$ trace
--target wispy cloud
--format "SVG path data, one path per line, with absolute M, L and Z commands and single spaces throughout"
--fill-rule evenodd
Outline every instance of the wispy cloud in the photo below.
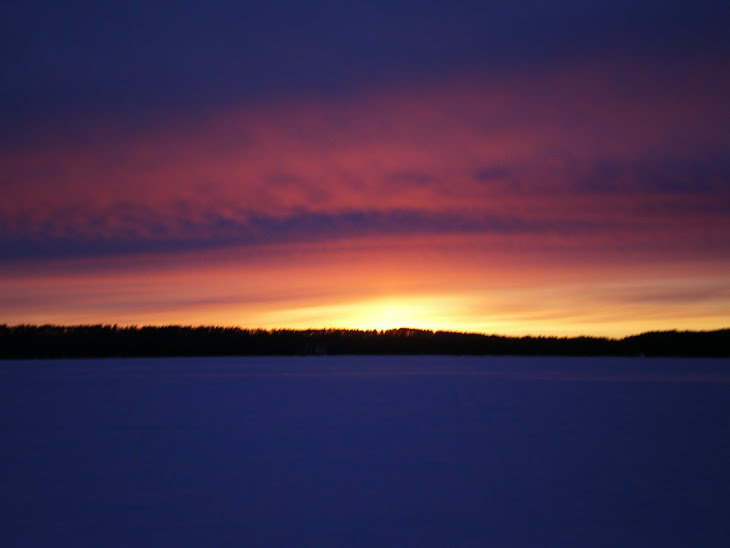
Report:
M 5 199 L 0 206 L 0 233 L 6 253 L 64 253 L 140 250 L 189 245 L 260 244 L 321 238 L 435 232 L 488 232 L 508 235 L 538 233 L 590 235 L 611 230 L 622 240 L 649 238 L 667 243 L 683 234 L 697 245 L 718 245 L 719 234 L 727 228 L 727 143 L 719 120 L 728 122 L 727 83 L 708 89 L 673 75 L 670 89 L 663 70 L 650 80 L 639 66 L 624 69 L 637 78 L 633 87 L 613 80 L 611 71 L 579 66 L 530 79 L 440 86 L 429 89 L 387 92 L 330 103 L 309 101 L 215 112 L 194 125 L 182 119 L 130 134 L 116 135 L 89 125 L 89 132 L 100 131 L 98 141 L 52 138 L 38 144 L 0 151 Z M 678 65 L 675 71 L 699 78 L 712 77 L 693 66 Z

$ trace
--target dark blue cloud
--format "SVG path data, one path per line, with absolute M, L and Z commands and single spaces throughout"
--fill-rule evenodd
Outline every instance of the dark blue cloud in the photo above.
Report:
M 474 216 L 468 217 L 454 213 L 431 213 L 412 210 L 396 210 L 386 211 L 356 210 L 339 213 L 301 213 L 279 218 L 250 213 L 239 221 L 212 213 L 196 224 L 181 227 L 179 222 L 173 222 L 179 229 L 172 230 L 151 211 L 140 210 L 134 215 L 132 232 L 120 232 L 104 236 L 103 218 L 90 219 L 87 227 L 74 227 L 61 231 L 51 227 L 39 227 L 34 233 L 12 234 L 0 229 L 0 262 L 22 259 L 43 260 L 53 258 L 96 257 L 125 254 L 170 252 L 285 243 L 320 242 L 362 237 L 412 235 L 473 234 L 516 235 L 589 233 L 612 228 L 602 223 L 573 220 L 558 221 L 539 219 L 528 220 L 511 214 Z
M 0 113 L 15 132 L 26 124 L 50 119 L 73 126 L 74 117 L 97 114 L 142 120 L 165 109 L 198 108 L 213 104 L 265 100 L 273 96 L 295 97 L 302 93 L 338 95 L 368 89 L 425 82 L 437 83 L 456 74 L 487 76 L 506 71 L 531 71 L 551 63 L 583 56 L 654 57 L 697 56 L 723 58 L 730 52 L 730 38 L 725 28 L 730 12 L 727 3 L 650 1 L 637 2 L 591 1 L 460 2 L 393 0 L 387 2 L 279 1 L 129 2 L 7 1 L 0 8 L 0 52 L 2 63 Z
M 160 219 L 151 211 L 139 211 L 132 216 L 136 226 L 132 231 L 107 234 L 102 217 L 90 219 L 88 226 L 71 228 L 64 232 L 52 227 L 39 227 L 34 233 L 11 234 L 0 227 L 0 263 L 11 265 L 19 260 L 72 259 L 76 258 L 168 253 L 233 248 L 256 248 L 273 244 L 321 243 L 363 237 L 375 237 L 447 235 L 490 235 L 513 242 L 521 241 L 528 246 L 548 238 L 550 246 L 560 247 L 562 239 L 569 245 L 589 246 L 592 238 L 618 238 L 624 248 L 631 248 L 634 234 L 641 232 L 639 246 L 671 245 L 677 249 L 689 246 L 697 251 L 728 252 L 727 238 L 717 238 L 718 231 L 707 232 L 699 250 L 695 240 L 672 228 L 664 215 L 677 209 L 678 205 L 650 202 L 636 205 L 637 210 L 647 215 L 619 217 L 611 214 L 591 220 L 576 218 L 525 218 L 508 211 L 498 214 L 468 216 L 450 212 L 426 212 L 411 210 L 392 210 L 388 211 L 356 210 L 338 213 L 298 213 L 283 218 L 250 213 L 237 220 L 212 213 L 196 222 Z M 680 216 L 693 208 L 690 204 L 675 212 Z M 651 216 L 658 213 L 658 224 L 652 227 Z M 170 224 L 178 226 L 176 230 L 170 230 Z
M 489 183 L 487 182 L 499 181 L 511 178 L 510 170 L 504 166 L 488 166 L 477 170 L 474 174 L 475 179 L 481 182 Z
M 575 179 L 574 192 L 580 192 L 614 194 L 618 192 L 650 195 L 660 199 L 663 195 L 680 194 L 689 197 L 704 197 L 707 213 L 720 210 L 730 212 L 730 159 L 725 155 L 709 152 L 705 154 L 696 154 L 689 157 L 679 154 L 673 157 L 656 154 L 650 155 L 630 162 L 607 158 L 597 161 L 589 177 Z M 680 204 L 684 208 L 689 204 Z M 710 199 L 714 203 L 707 203 Z

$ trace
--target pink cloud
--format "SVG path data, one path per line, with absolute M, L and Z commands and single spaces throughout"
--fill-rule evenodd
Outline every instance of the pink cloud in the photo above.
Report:
M 674 71 L 686 74 L 685 80 L 666 76 L 664 67 L 627 67 L 609 63 L 601 67 L 570 67 L 526 79 L 449 83 L 429 89 L 401 89 L 331 102 L 313 99 L 228 109 L 151 124 L 137 132 L 114 134 L 113 126 L 88 124 L 91 137 L 83 141 L 50 138 L 33 147 L 0 151 L 6 200 L 0 205 L 3 233 L 12 237 L 85 239 L 91 237 L 131 241 L 222 237 L 229 231 L 246 231 L 253 216 L 282 220 L 305 214 L 343 215 L 352 212 L 418 211 L 459 215 L 468 221 L 503 215 L 553 226 L 581 222 L 600 226 L 583 236 L 592 242 L 608 231 L 620 240 L 714 240 L 729 227 L 725 212 L 712 210 L 717 195 L 705 192 L 691 194 L 662 187 L 662 180 L 650 186 L 636 166 L 662 162 L 675 157 L 695 158 L 698 150 L 722 147 L 730 84 L 713 76 L 712 67 L 676 66 Z M 597 168 L 606 160 L 624 167 L 606 181 L 596 181 Z M 548 240 L 556 236 L 547 230 L 533 236 Z M 710 80 L 718 85 L 709 88 L 696 84 Z M 576 238 L 561 231 L 566 243 Z

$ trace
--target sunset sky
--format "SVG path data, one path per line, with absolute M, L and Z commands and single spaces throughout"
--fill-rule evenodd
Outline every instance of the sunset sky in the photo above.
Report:
M 0 7 L 0 323 L 212 324 L 270 328 L 344 327 L 381 329 L 400 326 L 519 335 L 624 335 L 660 329 L 717 329 L 730 324 L 730 3 L 711 1 L 587 1 L 190 2 L 10 1 Z

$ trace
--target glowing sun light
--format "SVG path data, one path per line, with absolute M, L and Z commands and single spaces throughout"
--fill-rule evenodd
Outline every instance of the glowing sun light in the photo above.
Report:
M 387 298 L 361 303 L 354 309 L 349 322 L 360 328 L 381 330 L 405 327 L 427 329 L 432 329 L 438 325 L 438 310 L 434 305 L 421 302 L 415 299 L 411 301 L 395 298 Z

